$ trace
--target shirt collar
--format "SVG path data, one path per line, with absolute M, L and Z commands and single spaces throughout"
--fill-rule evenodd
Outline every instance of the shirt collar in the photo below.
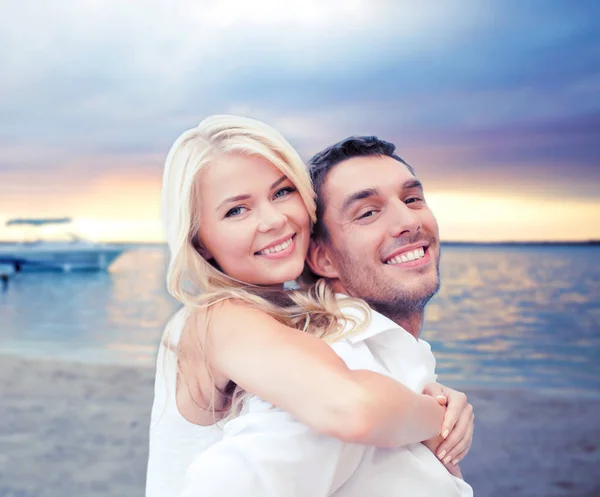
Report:
M 363 341 L 390 330 L 395 330 L 407 335 L 417 343 L 420 339 L 416 339 L 402 327 L 387 317 L 369 307 L 370 315 L 370 319 L 367 326 L 364 326 L 360 331 L 354 332 L 351 331 L 352 323 L 347 323 L 346 328 L 349 333 L 344 337 L 354 344 Z M 342 313 L 346 316 L 350 316 L 356 318 L 359 322 L 363 321 L 365 317 L 363 312 L 354 307 L 342 307 Z M 337 293 L 336 298 L 340 301 L 349 298 L 346 294 Z

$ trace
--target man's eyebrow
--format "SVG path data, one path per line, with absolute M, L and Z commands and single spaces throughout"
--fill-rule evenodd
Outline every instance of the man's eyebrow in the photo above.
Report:
M 369 197 L 374 196 L 379 194 L 378 190 L 374 188 L 369 188 L 360 190 L 348 196 L 344 201 L 341 208 L 342 213 L 348 210 L 354 203 L 358 201 Z
M 218 205 L 217 210 L 219 210 L 224 204 L 231 203 L 249 199 L 252 195 L 246 194 L 229 197 L 225 199 Z M 288 179 L 286 175 L 283 175 L 270 186 L 270 189 L 273 189 L 283 182 Z
M 418 179 L 413 179 L 415 180 L 409 180 L 405 182 L 402 186 L 402 189 L 409 189 L 418 188 L 423 189 L 423 185 L 422 184 Z
M 348 196 L 344 201 L 342 205 L 341 212 L 345 212 L 356 202 L 363 199 L 368 198 L 372 196 L 379 195 L 379 191 L 375 188 L 368 188 L 356 192 Z M 417 179 L 412 179 L 402 183 L 401 190 L 418 188 L 422 189 L 423 187 L 421 182 Z

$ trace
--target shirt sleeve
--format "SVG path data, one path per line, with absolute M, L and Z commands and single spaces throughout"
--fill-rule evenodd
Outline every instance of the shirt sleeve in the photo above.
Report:
M 225 424 L 223 438 L 194 459 L 187 472 L 181 497 L 327 497 L 343 484 L 356 469 L 366 448 L 357 444 L 348 444 L 336 439 L 316 433 L 284 411 L 275 408 L 257 398 L 250 400 L 248 412 Z

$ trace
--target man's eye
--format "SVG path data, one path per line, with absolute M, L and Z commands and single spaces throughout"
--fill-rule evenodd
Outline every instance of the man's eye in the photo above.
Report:
M 231 217 L 238 216 L 242 214 L 246 208 L 241 206 L 239 206 L 231 209 L 225 214 L 225 218 Z
M 377 212 L 374 210 L 370 210 L 368 211 L 367 211 L 358 216 L 357 219 L 362 219 L 367 218 L 372 216 Z
M 289 186 L 280 189 L 276 192 L 275 193 L 273 197 L 274 199 L 283 197 L 287 195 L 296 191 L 296 188 L 292 187 L 293 186 Z
M 414 203 L 416 202 L 423 201 L 423 199 L 419 197 L 411 197 L 407 199 L 406 198 L 405 203 L 408 204 Z

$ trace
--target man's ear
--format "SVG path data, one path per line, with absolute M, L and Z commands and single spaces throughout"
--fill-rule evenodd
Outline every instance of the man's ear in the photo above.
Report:
M 213 257 L 211 253 L 204 245 L 201 241 L 198 234 L 193 239 L 193 243 L 194 247 L 203 258 L 208 261 L 212 259 L 213 259 Z
M 306 261 L 312 272 L 319 276 L 330 279 L 335 279 L 339 277 L 336 267 L 331 256 L 331 250 L 322 242 L 311 240 L 307 256 Z
M 213 257 L 211 253 L 207 248 L 202 245 L 199 245 L 198 247 L 198 251 L 203 258 L 208 261 L 212 259 L 213 259 Z

